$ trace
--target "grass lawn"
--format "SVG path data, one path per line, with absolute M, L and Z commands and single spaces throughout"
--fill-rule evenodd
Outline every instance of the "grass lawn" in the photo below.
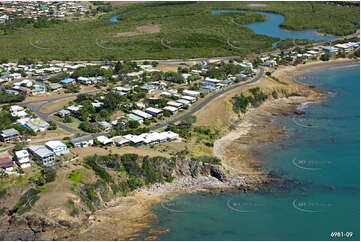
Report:
M 50 117 L 56 121 L 57 121 L 73 129 L 77 130 L 81 133 L 88 134 L 88 133 L 83 131 L 79 129 L 79 126 L 81 122 L 79 119 L 72 117 L 71 117 L 73 121 L 71 122 L 73 123 L 64 123 L 62 118 L 59 117 L 55 115 L 51 115 Z

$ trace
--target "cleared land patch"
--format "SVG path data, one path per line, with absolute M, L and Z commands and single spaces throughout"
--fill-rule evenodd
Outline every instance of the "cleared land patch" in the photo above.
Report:
M 161 30 L 160 25 L 145 25 L 136 28 L 136 31 L 132 32 L 121 32 L 116 34 L 115 37 L 120 37 L 125 36 L 130 37 L 128 36 L 133 36 L 147 34 L 159 33 Z

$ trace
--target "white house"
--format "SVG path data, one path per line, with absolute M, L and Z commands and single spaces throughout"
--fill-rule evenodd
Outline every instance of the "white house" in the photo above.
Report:
M 26 150 L 19 150 L 21 151 L 16 151 L 15 153 L 15 157 L 17 161 L 17 164 L 22 168 L 26 168 L 31 166 L 29 155 L 28 151 Z
M 162 114 L 163 111 L 159 109 L 151 107 L 150 107 L 146 109 L 145 112 L 155 117 L 156 117 Z
M 93 145 L 94 139 L 93 135 L 87 135 L 85 136 L 84 136 L 72 139 L 71 141 L 70 139 L 70 143 L 75 147 L 87 147 Z
M 166 111 L 167 111 L 173 114 L 177 113 L 178 109 L 172 106 L 167 106 L 162 109 Z
M 187 100 L 183 99 L 180 99 L 176 100 L 176 102 L 182 104 L 184 107 L 187 106 L 191 105 L 191 102 Z
M 168 101 L 167 104 L 167 105 L 172 106 L 178 109 L 182 108 L 183 106 L 183 104 L 172 101 Z
M 196 91 L 188 90 L 184 90 L 182 93 L 183 95 L 188 96 L 194 97 L 198 97 L 200 96 L 200 92 Z
M 98 136 L 96 139 L 103 145 L 108 145 L 113 144 L 113 140 L 112 140 L 105 136 Z
M 50 150 L 55 153 L 55 155 L 59 156 L 63 154 L 68 154 L 69 152 L 69 151 L 66 145 L 63 143 L 59 141 L 49 141 L 45 143 L 46 147 Z
M 135 146 L 142 145 L 144 142 L 143 138 L 141 136 L 133 135 L 129 134 L 129 135 L 122 136 L 126 139 L 129 140 L 130 144 L 133 146 Z
M 152 119 L 152 115 L 149 114 L 140 110 L 133 110 L 132 113 L 133 114 L 138 116 L 144 119 Z
M 184 96 L 180 96 L 182 97 L 180 98 L 188 101 L 192 103 L 192 104 L 196 102 L 198 100 L 196 98 L 191 96 L 187 96 L 183 95 Z

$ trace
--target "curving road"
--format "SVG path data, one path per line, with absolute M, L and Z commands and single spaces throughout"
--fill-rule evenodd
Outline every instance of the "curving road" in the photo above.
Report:
M 165 127 L 169 124 L 178 122 L 187 117 L 194 114 L 195 113 L 201 109 L 209 103 L 218 97 L 222 95 L 239 87 L 248 85 L 249 84 L 253 83 L 261 79 L 264 74 L 264 68 L 260 68 L 260 71 L 255 78 L 247 82 L 236 84 L 230 87 L 224 89 L 218 92 L 213 95 L 209 96 L 200 103 L 200 104 L 189 111 L 183 114 L 178 117 L 160 124 L 151 127 L 150 130 L 154 130 Z
M 74 135 L 80 132 L 78 132 L 78 131 L 65 125 L 50 118 L 49 119 L 49 115 L 53 114 L 59 110 L 47 113 L 42 112 L 40 111 L 42 107 L 55 101 L 56 101 L 67 98 L 76 96 L 80 94 L 96 94 L 106 89 L 100 89 L 100 90 L 84 92 L 80 91 L 80 92 L 75 94 L 64 96 L 52 98 L 44 100 L 33 101 L 29 102 L 24 102 L 20 103 L 20 104 L 25 106 L 31 110 L 36 114 L 42 119 L 46 121 L 51 121 L 56 122 L 57 126 Z M 40 102 L 45 102 L 40 105 L 32 105 L 35 103 L 42 103 Z
M 239 87 L 248 85 L 257 81 L 264 75 L 264 69 L 260 67 L 260 70 L 256 77 L 251 80 L 246 82 L 233 85 L 218 92 L 214 94 L 209 96 L 200 103 L 195 107 L 187 112 L 173 119 L 157 125 L 150 127 L 150 130 L 154 130 L 165 127 L 169 124 L 178 122 L 187 117 L 194 114 L 201 109 L 206 105 L 218 97 L 222 95 Z M 52 102 L 71 97 L 76 96 L 81 93 L 88 94 L 95 94 L 99 92 L 105 90 L 103 89 L 99 90 L 86 92 L 82 92 L 75 94 L 66 96 L 51 98 L 46 100 L 42 100 L 30 102 L 26 102 L 20 103 L 30 109 L 42 119 L 48 121 L 52 121 L 56 123 L 58 127 L 74 135 L 80 132 L 52 119 L 48 116 L 56 112 L 44 113 L 40 111 L 42 107 Z M 224 57 L 220 58 L 216 58 L 223 60 L 234 58 L 232 57 Z M 37 106 L 32 104 L 41 102 L 45 102 Z M 205 59 L 202 61 L 208 62 L 209 59 Z

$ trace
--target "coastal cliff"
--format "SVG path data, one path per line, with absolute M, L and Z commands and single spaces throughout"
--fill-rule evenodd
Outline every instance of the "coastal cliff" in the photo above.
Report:
M 258 86 L 266 93 L 272 97 L 261 105 L 255 108 L 250 108 L 244 115 L 236 115 L 230 110 L 225 108 L 227 115 L 221 125 L 228 127 L 223 136 L 214 143 L 213 151 L 215 156 L 222 160 L 222 165 L 202 162 L 191 159 L 178 157 L 173 163 L 159 163 L 153 168 L 161 173 L 163 177 L 174 177 L 170 180 L 144 186 L 126 194 L 114 193 L 110 184 L 99 183 L 94 189 L 94 194 L 98 199 L 94 204 L 94 211 L 89 210 L 77 193 L 84 195 L 89 187 L 83 184 L 74 186 L 60 194 L 64 197 L 71 197 L 75 207 L 79 210 L 75 216 L 69 215 L 69 208 L 64 206 L 67 201 L 62 199 L 57 195 L 46 202 L 52 202 L 53 206 L 46 209 L 47 204 L 41 199 L 32 210 L 22 215 L 14 213 L 6 213 L 2 215 L 0 220 L 1 224 L 0 239 L 6 240 L 124 240 L 141 238 L 156 239 L 157 234 L 165 231 L 148 231 L 147 235 L 142 234 L 150 228 L 149 222 L 158 221 L 151 208 L 180 194 L 196 192 L 207 192 L 216 193 L 224 191 L 236 191 L 247 192 L 277 181 L 273 174 L 269 174 L 260 167 L 256 159 L 260 146 L 281 139 L 285 134 L 286 130 L 272 122 L 274 118 L 280 115 L 303 114 L 296 109 L 300 103 L 322 101 L 328 96 L 312 87 L 293 82 L 293 77 L 302 70 L 290 66 L 276 71 L 273 75 L 288 84 L 277 83 L 267 77 L 252 86 Z M 225 98 L 217 100 L 230 105 L 229 99 Z M 56 205 L 57 199 L 63 201 L 63 205 Z M 120 173 L 116 170 L 111 174 L 115 177 Z M 277 96 L 271 96 L 273 91 L 277 91 Z M 282 90 L 288 89 L 287 95 Z M 200 122 L 204 122 L 201 118 Z

